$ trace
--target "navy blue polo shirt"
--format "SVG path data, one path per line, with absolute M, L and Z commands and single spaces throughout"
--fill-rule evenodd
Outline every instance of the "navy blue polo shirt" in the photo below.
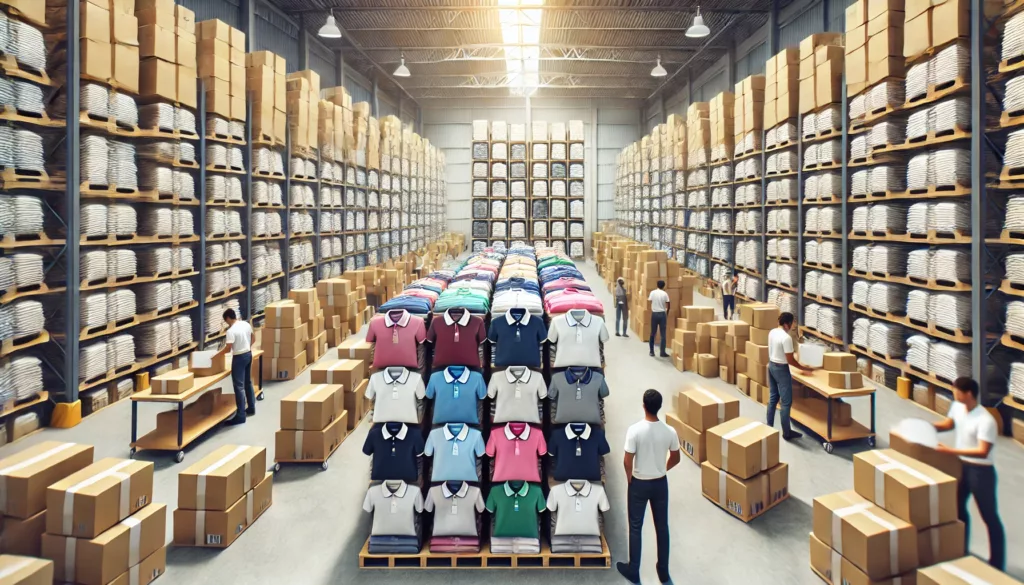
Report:
M 554 480 L 563 481 L 573 479 L 580 480 L 601 481 L 600 461 L 602 457 L 611 451 L 603 430 L 598 426 L 585 423 L 570 423 L 553 427 L 547 442 L 548 452 L 554 459 L 552 473 Z
M 494 360 L 496 367 L 503 367 L 517 365 L 538 368 L 541 364 L 541 343 L 547 339 L 547 329 L 540 317 L 531 314 L 524 309 L 512 308 L 505 315 L 493 316 L 487 338 L 495 345 Z
M 371 480 L 402 480 L 408 482 L 418 481 L 418 461 L 424 451 L 425 441 L 419 428 L 400 423 L 389 422 L 373 425 L 366 438 L 363 448 L 364 454 L 372 456 L 372 467 Z

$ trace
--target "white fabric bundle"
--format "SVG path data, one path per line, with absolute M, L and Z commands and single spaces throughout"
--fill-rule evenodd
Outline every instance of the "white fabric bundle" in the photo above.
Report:
M 901 325 L 879 321 L 875 321 L 870 324 L 869 341 L 869 348 L 876 353 L 889 357 L 902 357 L 906 352 L 906 328 Z
M 834 337 L 840 337 L 842 333 L 842 325 L 841 314 L 837 309 L 826 306 L 820 306 L 817 312 L 817 329 L 822 333 Z
M 842 280 L 838 275 L 826 272 L 822 272 L 818 279 L 817 286 L 818 294 L 826 298 L 837 299 L 841 298 Z
M 867 110 L 867 101 L 870 93 L 862 93 L 856 96 L 852 96 L 849 101 L 849 117 L 852 121 L 865 115 Z
M 815 119 L 817 133 L 823 133 L 832 130 L 841 130 L 842 116 L 841 108 L 838 104 L 834 104 L 818 112 Z
M 120 334 L 109 337 L 107 341 L 107 362 L 109 367 L 118 368 L 132 364 L 135 360 L 135 342 L 134 337 L 130 334 Z
M 767 190 L 767 200 L 769 203 L 780 202 L 791 202 L 795 200 L 795 195 L 797 191 L 796 181 L 792 178 L 781 178 L 783 179 L 774 180 L 768 183 Z
M 892 313 L 901 311 L 905 305 L 907 292 L 907 288 L 901 285 L 882 282 L 873 282 L 869 288 L 869 292 L 868 305 L 874 310 L 881 313 Z
M 922 248 L 910 252 L 907 259 L 907 275 L 913 277 L 921 279 L 927 279 L 931 277 L 932 256 L 935 252 L 928 248 Z
M 806 138 L 812 138 L 817 135 L 816 123 L 817 115 L 812 112 L 811 113 L 805 114 L 802 121 L 802 135 Z
M 107 252 L 107 264 L 109 277 L 118 278 L 127 278 L 137 275 L 137 259 L 135 250 L 125 249 L 114 249 Z
M 1006 112 L 1020 112 L 1024 107 L 1024 77 L 1019 76 L 1008 80 L 1005 85 L 1002 108 Z
M 139 287 L 138 302 L 139 309 L 143 312 L 148 312 L 161 310 L 169 308 L 174 305 L 173 286 L 171 282 L 158 282 L 154 283 L 146 283 Z
M 932 66 L 931 59 L 926 59 L 908 67 L 906 73 L 906 88 L 905 92 L 908 99 L 912 99 L 926 94 L 931 75 L 930 70 Z
M 138 352 L 142 355 L 157 355 L 168 352 L 177 347 L 176 340 L 172 334 L 171 320 L 163 320 L 154 322 L 146 323 L 137 329 Z
M 796 123 L 791 121 L 788 121 L 776 126 L 776 139 L 779 144 L 785 143 L 790 141 L 794 141 L 798 139 L 798 133 Z M 791 153 L 793 156 L 795 159 L 795 153 Z
M 966 80 L 969 74 L 970 62 L 970 50 L 967 42 L 959 41 L 937 52 L 931 60 L 931 65 L 929 69 L 929 83 L 936 85 L 944 85 L 957 79 Z
M 856 305 L 865 307 L 869 306 L 871 281 L 856 279 L 853 283 L 851 290 L 851 302 Z
M 103 292 L 82 295 L 79 302 L 80 314 L 79 318 L 81 327 L 86 328 L 96 327 L 104 325 L 108 323 L 107 314 L 107 294 Z
M 817 231 L 824 233 L 839 233 L 842 228 L 842 218 L 840 214 L 841 209 L 834 206 L 820 208 L 817 219 Z
M 930 129 L 930 109 L 926 108 L 913 113 L 908 117 L 906 125 L 906 138 L 911 139 L 925 137 Z
M 805 178 L 803 197 L 805 202 L 812 202 L 818 200 L 818 181 L 819 175 L 815 174 L 811 174 Z
M 951 148 L 933 151 L 929 153 L 929 178 L 935 181 L 928 184 L 940 187 L 946 187 L 959 185 L 970 186 L 970 151 L 962 148 Z
M 872 136 L 873 132 L 869 131 L 868 133 L 859 134 L 854 136 L 850 139 L 850 158 L 854 160 L 867 157 L 870 151 Z
M 852 339 L 852 343 L 857 346 L 865 348 L 869 347 L 869 343 L 871 320 L 863 317 L 855 319 L 853 326 Z
M 892 233 L 900 233 L 906 230 L 907 226 L 908 210 L 907 205 L 897 202 L 895 203 L 882 203 L 869 206 L 869 226 L 870 230 L 878 232 L 886 231 Z
M 957 230 L 965 232 L 970 232 L 970 210 L 969 203 L 965 201 L 939 201 L 931 204 L 928 215 L 929 229 L 941 233 L 953 233 Z
M 912 320 L 926 323 L 931 320 L 931 305 L 930 294 L 927 290 L 913 289 L 907 294 L 906 311 L 907 317 Z
M 851 230 L 854 232 L 865 232 L 869 230 L 870 222 L 870 216 L 871 206 L 867 205 L 854 207 L 851 219 Z
M 109 166 L 109 147 L 106 137 L 94 135 L 87 135 L 82 137 L 80 147 L 80 172 L 82 182 L 98 185 L 107 185 L 107 170 Z
M 180 131 L 187 132 L 194 134 L 197 133 L 196 119 L 195 114 L 185 108 L 179 107 L 175 107 L 175 129 Z
M 971 300 L 970 295 L 950 293 L 932 293 L 928 300 L 928 314 L 929 320 L 939 327 L 954 330 L 958 329 L 965 332 L 971 332 Z M 1009 320 L 1010 303 L 1007 307 L 1008 324 Z M 1015 301 L 1020 308 L 1024 306 L 1020 301 Z
M 948 99 L 937 103 L 928 109 L 929 132 L 943 133 L 956 129 L 971 129 L 971 99 L 965 95 Z
M 904 143 L 906 139 L 910 134 L 910 125 L 909 121 L 904 127 L 898 120 L 893 120 L 889 121 L 883 121 L 871 127 L 870 131 L 866 134 L 867 138 L 867 144 L 869 148 L 880 148 L 887 145 L 895 145 Z
M 232 210 L 227 210 L 224 217 L 228 234 L 238 234 L 242 233 L 242 225 L 240 212 Z
M 229 136 L 233 136 L 228 120 L 220 117 L 211 115 L 207 117 L 206 132 L 208 135 L 225 137 Z
M 173 171 L 171 167 L 163 166 L 153 161 L 147 160 L 142 160 L 140 167 L 140 188 L 147 190 L 154 190 L 160 194 L 169 195 L 174 193 L 174 188 Z
M 869 192 L 875 193 L 888 191 L 889 192 L 901 192 L 908 189 L 905 176 L 908 172 L 906 168 L 901 168 L 896 165 L 879 165 L 871 168 L 870 173 Z
M 144 105 L 138 108 L 138 117 L 143 127 L 150 129 L 158 129 L 168 131 L 173 131 L 175 127 L 175 114 L 173 105 L 165 103 L 158 103 Z
M 805 213 L 805 220 L 804 225 L 805 232 L 812 232 L 817 231 L 818 217 L 820 208 L 816 207 L 809 207 Z M 771 211 L 769 214 L 769 222 L 771 222 Z
M 171 207 L 154 206 L 144 207 L 140 225 L 142 235 L 150 236 L 171 236 L 175 234 L 174 225 L 174 211 Z
M 108 224 L 108 206 L 101 204 L 86 203 L 81 205 L 80 210 L 80 230 L 82 236 L 99 236 L 107 234 Z
M 125 204 L 110 204 L 107 209 L 107 233 L 117 235 L 132 235 L 138 231 L 138 223 L 136 211 L 131 205 Z
M 11 194 L 0 193 L 0 235 L 9 234 L 35 234 L 43 231 L 44 225 L 44 208 L 42 199 L 33 195 Z
M 42 363 L 38 358 L 31 356 L 20 356 L 12 359 L 5 364 L 0 366 L 0 401 L 5 402 L 12 400 L 21 401 L 31 399 L 43 391 L 43 376 Z
M 907 266 L 908 255 L 912 249 L 910 246 L 895 244 L 880 244 L 869 247 L 869 266 L 871 272 L 884 274 L 895 275 L 903 274 Z
M 79 363 L 80 365 L 80 371 L 79 376 L 80 380 L 89 380 L 103 375 L 108 371 L 107 360 L 107 341 L 100 341 L 95 343 L 81 346 Z
M 930 273 L 935 280 L 958 282 L 962 283 L 970 281 L 971 262 L 969 250 L 941 248 L 934 251 L 931 260 Z
M 133 317 L 137 312 L 135 292 L 129 289 L 116 289 L 109 292 L 106 299 L 107 305 L 107 317 L 108 321 L 119 321 Z
M 926 235 L 931 224 L 930 217 L 933 204 L 929 202 L 921 202 L 912 204 L 908 209 L 906 216 L 906 229 L 908 233 Z
M 1009 383 L 1008 386 L 1009 392 L 1018 402 L 1024 402 L 1024 363 L 1018 362 L 1013 362 L 1010 367 Z
M 1024 130 L 1016 130 L 1008 134 L 1007 139 L 1003 162 L 1005 167 L 1017 167 L 1024 166 Z
M 1015 58 L 1024 55 L 1024 13 L 1018 13 L 1007 20 L 1004 28 L 1001 44 L 1000 61 L 1007 61 Z
M 1011 253 L 1006 256 L 1005 263 L 1007 280 L 1015 284 L 1024 284 L 1024 253 Z
M 971 375 L 971 359 L 969 346 L 959 345 L 937 341 L 931 345 L 929 353 L 929 371 L 938 377 L 947 380 L 953 381 L 959 378 Z
M 929 357 L 933 340 L 925 335 L 918 334 L 910 336 L 907 340 L 908 349 L 906 353 L 906 360 L 908 364 L 920 371 L 925 372 L 929 372 Z
M 870 191 L 870 169 L 854 169 L 851 175 L 851 182 L 850 191 L 851 195 L 867 195 Z

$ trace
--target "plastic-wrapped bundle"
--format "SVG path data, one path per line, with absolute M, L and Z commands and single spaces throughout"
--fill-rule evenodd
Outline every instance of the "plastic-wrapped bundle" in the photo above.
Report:
M 970 210 L 968 202 L 962 201 L 939 201 L 930 206 L 928 215 L 929 229 L 934 230 L 939 233 L 953 233 L 958 230 L 966 232 L 970 231 Z
M 169 195 L 174 194 L 173 170 L 169 167 L 163 166 L 153 161 L 147 160 L 143 160 L 140 166 L 140 187 L 145 190 L 155 190 L 158 194 Z
M 971 375 L 971 358 L 968 346 L 950 344 L 945 342 L 934 342 L 931 346 L 929 354 L 929 371 L 939 378 L 951 381 Z
M 80 206 L 80 230 L 82 236 L 101 236 L 107 234 L 109 222 L 108 217 L 108 206 L 101 204 L 93 204 L 87 203 Z
M 929 83 L 938 86 L 948 84 L 958 79 L 967 80 L 970 66 L 970 51 L 967 42 L 957 42 L 938 51 L 931 60 L 931 65 L 929 69 Z
M 194 134 L 197 133 L 195 114 L 185 108 L 179 107 L 175 107 L 175 129 L 180 131 Z
M 871 167 L 870 172 L 869 192 L 873 193 L 886 192 L 901 192 L 908 188 L 904 178 L 908 172 L 906 169 L 901 169 L 895 166 L 885 165 Z
M 970 272 L 971 264 L 970 255 L 967 250 L 951 249 L 936 249 L 931 259 L 930 273 L 937 280 L 951 282 L 970 282 Z
M 1024 78 L 1018 76 L 1007 81 L 1005 85 L 1005 90 L 1003 98 L 1003 111 L 1008 112 L 1019 113 L 1024 107 Z
M 107 233 L 117 235 L 132 235 L 138 231 L 138 224 L 136 211 L 131 205 L 125 204 L 110 204 L 107 209 Z
M 932 66 L 932 59 L 927 59 L 909 66 L 906 72 L 906 94 L 907 98 L 912 99 L 926 94 L 931 75 L 930 70 Z
M 169 207 L 163 207 L 151 206 L 143 209 L 143 212 L 140 226 L 142 235 L 151 236 L 170 236 L 174 235 L 174 210 Z
M 559 180 L 553 180 L 550 185 L 551 197 L 562 197 L 566 196 L 566 185 L 565 181 Z
M 908 209 L 905 204 L 897 203 L 883 203 L 870 206 L 869 211 L 869 229 L 876 232 L 885 231 L 892 233 L 899 233 L 905 231 L 907 226 Z
M 889 357 L 901 357 L 905 354 L 906 350 L 905 340 L 906 336 L 906 330 L 903 326 L 886 322 L 876 321 L 871 323 L 869 335 L 869 348 L 876 353 Z
M 79 359 L 80 369 L 79 376 L 80 380 L 90 380 L 105 375 L 108 370 L 107 357 L 107 341 L 100 341 L 98 342 L 81 346 Z
M 141 124 L 144 128 L 165 130 L 166 131 L 173 131 L 175 127 L 175 114 L 173 105 L 165 103 L 146 104 L 139 108 L 139 116 Z
M 728 165 L 720 165 L 722 166 L 717 166 L 712 169 L 711 182 L 713 183 L 732 182 L 732 168 Z
M 865 115 L 867 111 L 867 104 L 869 93 L 862 93 L 856 96 L 852 96 L 849 101 L 849 116 L 852 121 Z
M 818 294 L 824 297 L 832 299 L 837 299 L 841 298 L 842 284 L 842 280 L 837 275 L 826 272 L 822 272 L 818 279 Z
M 923 372 L 930 372 L 929 357 L 931 348 L 933 341 L 928 336 L 918 334 L 910 336 L 907 340 L 907 345 L 906 360 L 909 365 Z
M 869 343 L 871 320 L 867 318 L 859 318 L 854 320 L 852 338 L 852 343 L 857 346 L 867 348 Z
M 788 121 L 776 126 L 776 138 L 778 143 L 780 144 L 796 140 L 798 139 L 798 133 L 796 123 L 791 121 Z M 795 153 L 791 153 L 793 156 L 795 159 Z
M 865 134 L 861 134 L 854 136 L 850 139 L 850 157 L 854 160 L 866 157 L 868 156 L 870 149 L 870 132 Z M 807 159 L 805 155 L 805 164 L 808 164 Z
M 906 315 L 910 320 L 926 323 L 930 321 L 930 313 L 931 309 L 930 292 L 918 289 L 913 289 L 907 294 L 906 309 Z
M 818 215 L 817 230 L 824 233 L 839 233 L 842 228 L 842 217 L 840 214 L 841 209 L 835 206 L 821 208 Z
M 947 187 L 959 185 L 970 186 L 970 153 L 967 149 L 951 148 L 933 151 L 928 154 L 929 179 L 934 180 L 928 184 L 940 187 Z M 908 170 L 908 185 L 910 185 L 909 172 Z
M 934 251 L 927 248 L 923 248 L 909 252 L 907 260 L 907 275 L 919 279 L 928 279 L 931 275 L 931 261 Z
M 240 212 L 232 210 L 225 211 L 224 217 L 226 225 L 227 233 L 232 234 L 238 234 L 242 233 L 242 225 Z
M 962 97 L 956 97 L 939 102 L 928 109 L 929 130 L 941 134 L 957 129 L 971 129 L 971 102 L 969 97 Z
M 895 244 L 880 244 L 871 247 L 869 255 L 869 264 L 871 272 L 876 273 L 894 275 L 903 274 L 906 268 L 908 259 L 908 255 L 912 249 L 910 246 Z
M 928 317 L 936 326 L 951 330 L 959 330 L 965 332 L 971 332 L 971 315 L 970 296 L 963 294 L 941 293 L 932 293 L 928 300 Z M 1015 318 L 1020 316 L 1019 310 L 1024 307 L 1024 303 L 1016 301 L 1007 304 L 1007 331 L 1010 331 L 1010 305 L 1016 303 Z
M 98 185 L 107 185 L 107 170 L 109 166 L 109 147 L 106 137 L 94 135 L 87 135 L 81 138 L 80 151 L 80 170 L 82 182 Z
M 870 169 L 857 169 L 852 172 L 851 177 L 851 184 L 850 191 L 851 195 L 867 195 L 870 191 Z
M 717 187 L 712 190 L 712 206 L 733 206 L 733 189 L 730 187 Z
M 543 221 L 534 221 L 533 224 L 533 237 L 538 238 L 546 238 L 548 233 L 547 226 L 547 222 Z
M 823 133 L 832 130 L 840 130 L 842 122 L 842 113 L 839 105 L 833 104 L 822 110 L 817 113 L 815 119 L 817 133 Z
M 9 19 L 4 15 L 4 24 L 3 29 L 7 31 L 6 40 L 3 51 L 12 56 L 21 64 L 38 71 L 45 71 L 47 67 L 47 51 L 42 32 L 28 23 Z
M 109 140 L 109 165 L 107 173 L 108 184 L 123 189 L 136 189 L 138 185 L 138 170 L 135 159 L 135 144 L 114 140 Z
M 909 122 L 904 126 L 897 120 L 879 122 L 870 128 L 867 141 L 870 148 L 879 148 L 888 145 L 893 145 L 902 144 L 910 133 L 911 124 Z
M 792 202 L 797 191 L 796 183 L 794 179 L 790 178 L 785 178 L 769 182 L 767 192 L 767 200 L 769 203 L 776 202 Z
M 870 292 L 871 282 L 864 280 L 854 280 L 851 291 L 851 302 L 858 306 L 865 307 L 869 306 L 870 298 Z
M 851 220 L 851 230 L 854 232 L 866 232 L 869 230 L 870 222 L 870 212 L 871 206 L 865 206 L 854 207 Z
M 1019 130 L 1008 133 L 1003 163 L 1007 167 L 1017 167 L 1024 166 L 1024 130 Z
M 929 202 L 913 203 L 907 210 L 905 227 L 908 233 L 926 235 L 929 230 L 931 209 L 933 204 Z
M 171 282 L 157 282 L 155 283 L 146 283 L 139 287 L 138 306 L 141 311 L 147 312 L 163 310 L 174 306 L 173 290 L 173 286 Z
M 818 216 L 820 212 L 820 208 L 814 207 L 809 207 L 805 213 L 805 231 L 811 232 L 812 231 L 817 231 L 818 220 Z M 769 212 L 769 223 L 772 224 L 772 212 Z
M 1013 231 L 1024 231 L 1024 195 L 1011 195 L 1007 197 L 1006 208 L 1006 212 L 1004 220 L 1003 229 Z
M 893 313 L 901 311 L 905 305 L 907 294 L 907 288 L 901 285 L 882 282 L 876 282 L 871 284 L 869 291 L 868 305 L 874 310 L 881 313 Z
M 1024 55 L 1024 14 L 1018 13 L 1007 20 L 1003 32 L 1001 44 L 1000 61 L 1008 61 Z
M 243 154 L 241 148 L 232 146 L 227 148 L 228 165 L 232 168 L 238 170 L 243 169 Z M 278 158 L 277 162 L 280 164 L 274 165 L 274 172 L 283 172 L 282 165 L 284 164 Z M 280 157 L 280 153 L 276 153 Z
M 82 295 L 79 302 L 80 312 L 80 325 L 84 328 L 99 327 L 108 323 L 107 312 L 107 294 L 103 292 Z
M 120 334 L 108 338 L 107 343 L 107 358 L 108 366 L 118 368 L 132 364 L 135 360 L 135 341 L 133 335 L 129 334 Z
M 869 259 L 871 246 L 867 245 L 858 246 L 853 249 L 851 268 L 856 271 L 865 273 L 870 271 L 870 266 Z

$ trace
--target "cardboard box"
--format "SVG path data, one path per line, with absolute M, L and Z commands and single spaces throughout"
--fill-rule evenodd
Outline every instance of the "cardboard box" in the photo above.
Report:
M 764 386 L 768 385 L 768 365 L 753 360 L 747 359 L 747 369 L 744 371 L 750 380 Z
M 956 481 L 953 477 L 891 449 L 881 449 L 854 454 L 854 487 L 858 494 L 875 503 L 882 502 L 885 509 L 895 516 L 913 524 L 920 529 L 950 522 L 957 519 L 956 492 Z
M 810 565 L 822 575 L 826 576 L 829 583 L 848 585 L 876 585 L 901 583 L 906 584 L 915 582 L 915 575 L 914 570 L 891 579 L 877 580 L 872 579 L 847 559 L 817 539 L 813 533 L 810 536 Z
M 905 76 L 905 70 L 904 59 L 902 56 L 896 57 L 890 57 L 874 61 L 869 48 L 868 54 L 871 61 L 868 66 L 867 83 L 874 84 L 890 77 L 903 79 Z
M 707 323 L 714 320 L 714 307 L 698 306 L 686 306 L 682 308 L 685 312 L 685 319 L 698 323 Z
M 365 364 L 371 364 L 373 360 L 374 348 L 372 343 L 368 342 L 363 339 L 349 338 L 338 345 L 338 359 L 356 359 L 364 361 Z
M 191 10 L 176 3 L 174 7 L 175 21 L 175 30 L 180 34 L 186 34 L 194 36 L 196 31 L 196 26 L 195 13 Z
M 857 360 L 855 354 L 844 352 L 825 352 L 823 359 L 822 369 L 831 372 L 857 372 Z
M 272 502 L 272 480 L 273 474 L 268 472 L 264 475 L 256 487 L 249 491 L 229 508 L 225 511 L 212 511 L 206 512 L 180 508 L 175 510 L 173 516 L 173 543 L 182 546 L 201 546 L 225 548 L 234 542 L 242 532 L 269 508 Z M 202 514 L 204 523 L 197 523 L 197 517 Z
M 862 374 L 855 372 L 828 372 L 828 383 L 830 387 L 840 389 L 849 389 L 862 388 L 864 385 Z
M 248 491 L 261 481 L 266 464 L 266 451 L 264 447 L 226 445 L 214 451 L 199 461 L 189 466 L 178 475 L 178 507 L 186 509 L 220 511 L 226 510 Z
M 803 39 L 799 45 L 799 57 L 801 61 L 814 56 L 818 47 L 830 45 L 841 45 L 843 41 L 843 36 L 841 33 L 829 32 L 813 34 Z
M 108 9 L 89 2 L 80 2 L 80 39 L 87 39 L 103 43 L 110 43 L 111 37 L 111 17 Z
M 783 462 L 767 471 L 769 486 L 769 494 L 768 505 L 774 504 L 784 499 L 788 496 L 788 464 Z
M 110 12 L 110 36 L 111 42 L 131 46 L 139 46 L 139 27 L 137 17 L 133 14 L 128 14 L 121 10 L 115 9 Z
M 0 571 L 4 576 L 4 583 L 14 585 L 51 585 L 54 581 L 54 565 L 52 561 L 5 554 L 0 556 Z
M 906 57 L 914 57 L 925 53 L 929 48 L 933 46 L 932 39 L 932 29 L 933 11 L 927 10 L 911 18 L 908 12 L 907 19 L 904 25 L 904 38 L 903 55 Z
M 227 370 L 227 354 L 222 354 L 217 357 L 217 351 L 213 350 L 195 351 L 189 356 L 189 371 L 193 373 L 196 378 L 215 376 Z M 201 361 L 206 364 L 206 358 L 209 358 L 210 366 L 197 367 L 197 363 Z
M 144 97 L 157 97 L 169 100 L 176 101 L 178 97 L 177 86 L 177 67 L 172 63 L 158 59 L 147 59 L 139 64 L 139 93 Z
M 215 19 L 198 22 L 198 38 L 203 39 L 215 38 L 230 44 L 231 40 L 230 26 L 222 21 Z
M 265 349 L 277 344 L 304 343 L 308 338 L 308 331 L 305 324 L 300 324 L 293 327 L 279 328 L 265 327 L 262 331 L 262 347 Z
M 917 536 L 919 565 L 925 567 L 959 558 L 964 554 L 965 548 L 966 527 L 964 523 L 959 521 L 955 521 L 950 523 L 925 529 L 918 532 Z
M 239 65 L 230 64 L 230 90 L 232 97 L 244 97 L 246 90 L 246 79 L 245 68 Z
M 139 47 L 120 44 L 113 44 L 112 49 L 112 80 L 123 90 L 133 93 L 139 93 L 140 75 Z
M 316 384 L 302 386 L 282 399 L 281 404 L 280 425 L 283 430 L 322 430 L 329 424 L 344 407 L 343 386 L 339 385 Z
M 232 65 L 236 65 L 240 67 L 245 68 L 245 54 L 244 50 L 238 49 L 234 47 L 231 47 L 229 60 Z
M 912 525 L 896 517 L 852 491 L 844 491 L 815 498 L 813 502 L 813 532 L 826 545 L 840 548 L 843 556 L 871 578 L 878 580 L 898 575 L 917 568 L 918 562 L 917 529 Z
M 852 27 L 866 24 L 868 19 L 867 16 L 868 13 L 867 0 L 855 0 L 857 1 L 850 5 L 846 8 L 845 17 L 847 31 Z
M 935 2 L 931 11 L 932 17 L 931 39 L 935 46 L 941 46 L 957 39 L 970 37 L 970 3 L 962 0 L 943 0 Z
M 265 354 L 264 358 L 294 358 L 300 353 L 305 351 L 307 343 L 306 336 L 307 326 L 304 325 L 296 329 L 301 329 L 302 333 L 292 333 L 290 336 L 297 338 L 293 341 L 283 342 L 276 342 L 271 344 L 267 344 L 264 348 Z M 285 331 L 294 332 L 295 328 L 290 330 L 274 330 L 277 331 Z M 307 352 L 308 361 L 315 361 L 310 358 L 310 354 Z
M 666 421 L 676 432 L 679 439 L 681 449 L 685 455 L 699 465 L 706 460 L 706 441 L 705 434 L 694 429 L 681 420 L 680 418 L 671 413 L 666 413 Z
M 292 358 L 269 358 L 265 356 L 263 359 L 263 374 L 264 378 L 274 380 L 291 380 L 298 376 L 307 366 L 307 358 L 304 350 Z
M 231 115 L 231 98 L 225 85 L 225 90 L 206 90 L 206 109 L 208 113 L 212 113 L 229 119 Z M 204 80 L 208 88 L 211 80 Z
M 867 0 L 867 20 L 869 21 L 888 12 L 903 12 L 905 0 Z
M 104 81 L 108 81 L 112 75 L 112 49 L 109 43 L 100 42 L 87 39 L 83 39 L 80 43 L 81 55 L 81 72 L 83 76 Z
M 968 556 L 930 567 L 919 569 L 917 573 L 917 585 L 963 585 L 973 583 L 984 583 L 988 585 L 1020 585 L 1021 582 L 994 568 L 977 557 Z M 968 575 L 973 578 L 973 581 L 968 581 L 956 576 L 950 568 L 955 569 L 957 573 Z
M 742 479 L 717 468 L 709 460 L 701 463 L 702 492 L 704 496 L 715 502 L 732 514 L 744 520 L 748 520 L 764 511 L 768 507 L 769 494 L 768 475 L 760 473 L 750 478 Z
M 197 69 L 182 65 L 177 65 L 177 101 L 185 106 L 196 107 L 198 102 L 197 79 Z
M 357 385 L 354 389 L 345 389 L 343 392 L 343 406 L 347 419 L 347 429 L 352 430 L 357 426 L 365 413 L 369 411 L 372 402 L 364 397 L 370 380 L 365 379 Z
M 105 458 L 50 485 L 46 490 L 47 514 L 46 527 L 47 533 L 82 538 L 94 538 L 152 501 L 154 468 L 153 463 L 112 458 Z M 126 493 L 128 497 L 127 505 L 120 500 Z
M 197 69 L 197 45 L 192 38 L 184 36 L 175 35 L 175 62 L 193 69 Z
M 91 445 L 52 441 L 46 441 L 29 447 L 0 460 L 0 475 L 3 479 L 4 487 L 0 503 L 5 521 L 10 517 L 22 519 L 32 518 L 47 508 L 46 487 L 89 466 L 92 462 L 94 449 Z
M 204 45 L 209 43 L 218 44 L 214 39 L 209 41 L 200 41 L 198 48 L 198 72 L 200 77 L 205 79 L 210 78 L 219 79 L 230 83 L 231 79 L 231 64 L 227 57 L 221 56 L 208 50 Z
M 754 343 L 755 345 L 767 347 L 768 345 L 768 340 L 771 329 L 765 329 L 754 327 L 749 328 L 750 336 L 750 342 Z M 766 361 L 762 363 L 768 363 Z
M 327 345 L 326 332 L 319 332 L 316 336 L 309 340 L 305 344 L 305 352 L 306 350 L 308 360 L 313 363 L 325 354 Z M 313 323 L 312 321 L 309 326 L 314 326 L 316 322 L 315 319 Z
M 275 461 L 325 461 L 341 442 L 347 434 L 347 428 L 346 423 L 348 415 L 347 411 L 342 411 L 337 418 L 322 430 L 280 430 L 275 433 Z
M 827 61 L 816 67 L 815 84 L 815 102 L 817 107 L 821 108 L 831 104 L 840 102 L 841 98 L 843 78 L 843 61 L 840 59 Z
M 365 378 L 365 368 L 363 360 L 353 359 L 341 359 L 335 362 L 314 365 L 311 371 L 311 382 L 315 384 L 340 384 L 347 388 L 355 388 Z
M 778 319 L 780 312 L 778 308 L 773 306 L 759 306 L 751 309 L 751 321 L 748 323 L 754 328 L 769 330 L 778 326 Z M 753 337 L 753 333 L 750 335 Z
M 778 464 L 779 456 L 779 432 L 762 423 L 739 417 L 707 430 L 708 461 L 716 467 L 727 471 L 731 474 L 743 479 L 749 478 Z
M 0 518 L 0 550 L 5 555 L 16 555 L 36 557 L 41 557 L 41 539 L 45 531 L 45 511 L 42 511 L 26 519 L 7 517 Z
M 962 477 L 962 463 L 958 456 L 938 452 L 934 448 L 909 441 L 895 430 L 890 430 L 889 439 L 889 448 L 936 469 L 958 480 Z
M 266 307 L 266 326 L 269 328 L 293 328 L 300 327 L 305 323 L 301 318 L 301 308 L 293 301 L 288 299 L 272 303 L 269 303 Z
M 229 32 L 230 36 L 230 43 L 233 48 L 244 51 L 245 49 L 245 40 L 246 36 L 245 33 L 238 29 L 234 28 L 230 28 Z
M 813 75 L 805 79 L 799 80 L 799 109 L 802 114 L 807 114 L 815 110 L 816 98 L 815 89 L 816 85 L 816 81 Z
M 76 539 L 72 537 L 49 534 L 42 535 L 41 546 L 43 557 L 53 561 L 56 575 L 63 581 L 69 581 L 83 585 L 107 585 L 129 569 L 133 560 L 144 559 L 161 549 L 165 544 L 167 511 L 165 504 L 153 504 L 145 507 L 130 517 L 131 523 L 121 522 L 92 540 Z M 68 559 L 68 553 L 74 554 L 73 558 Z
M 737 386 L 741 392 L 748 396 L 750 395 L 749 378 L 745 373 L 738 373 L 736 377 L 737 381 L 736 382 Z M 747 370 L 742 370 L 744 372 Z
M 158 58 L 173 64 L 177 61 L 176 50 L 177 40 L 173 29 L 168 29 L 155 25 L 140 26 L 137 31 L 140 58 Z
M 700 433 L 704 432 L 713 427 L 738 417 L 740 408 L 738 399 L 713 389 L 698 387 L 678 393 L 677 398 L 680 418 L 683 422 Z
M 194 384 L 195 374 L 185 369 L 179 369 L 168 373 L 153 377 L 151 386 L 153 394 L 180 394 L 192 388 Z
M 697 373 L 702 376 L 712 378 L 718 376 L 718 358 L 711 354 L 706 354 L 702 353 L 697 355 Z

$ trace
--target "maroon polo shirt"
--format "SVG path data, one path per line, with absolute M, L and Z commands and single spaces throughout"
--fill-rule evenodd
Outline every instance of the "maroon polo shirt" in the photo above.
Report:
M 457 309 L 448 309 L 444 314 L 435 316 L 431 322 L 426 339 L 434 345 L 433 368 L 457 365 L 480 368 L 479 347 L 486 338 L 486 328 L 482 318 L 472 315 L 464 309 L 462 315 L 456 320 Z M 458 340 L 455 339 L 458 332 Z

